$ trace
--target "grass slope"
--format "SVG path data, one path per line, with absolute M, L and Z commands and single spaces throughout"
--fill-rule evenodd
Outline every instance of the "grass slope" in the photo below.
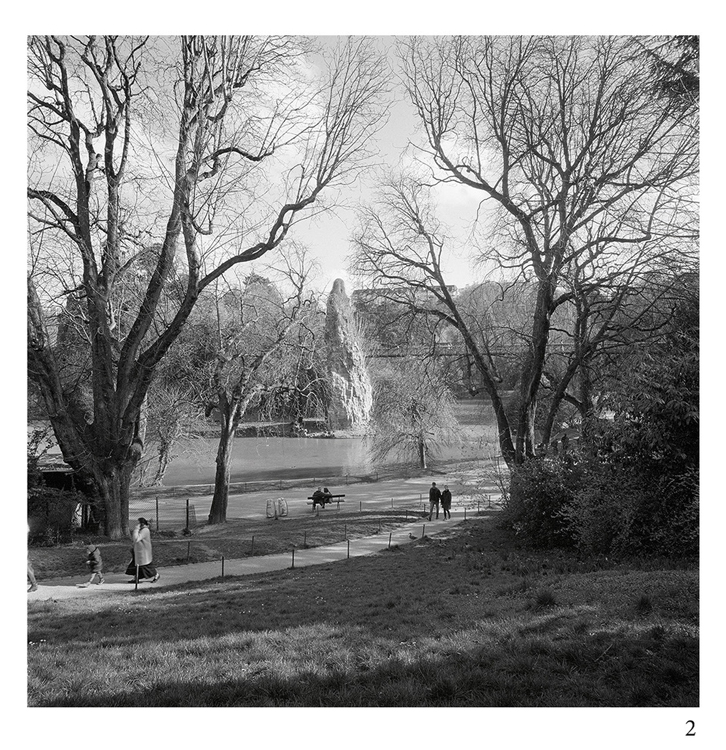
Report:
M 99 598 L 29 603 L 28 704 L 34 706 L 698 706 L 698 570 L 694 568 L 585 560 L 563 553 L 539 553 L 517 548 L 488 516 L 467 523 L 447 539 L 427 539 L 368 558 L 356 558 L 324 566 Z

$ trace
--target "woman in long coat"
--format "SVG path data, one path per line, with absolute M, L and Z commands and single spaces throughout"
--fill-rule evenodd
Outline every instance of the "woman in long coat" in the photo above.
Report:
M 139 518 L 136 527 L 132 530 L 133 550 L 133 558 L 126 571 L 126 574 L 134 576 L 135 583 L 136 570 L 138 565 L 138 581 L 149 579 L 153 582 L 157 581 L 160 576 L 153 564 L 152 548 L 148 521 L 144 518 Z

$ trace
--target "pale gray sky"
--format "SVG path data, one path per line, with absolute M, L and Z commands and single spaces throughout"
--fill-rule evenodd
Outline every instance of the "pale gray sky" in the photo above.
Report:
M 361 177 L 357 183 L 340 191 L 340 198 L 345 205 L 300 224 L 294 228 L 293 237 L 307 245 L 320 264 L 321 270 L 317 286 L 323 290 L 328 290 L 336 278 L 343 278 L 348 292 L 360 285 L 348 276 L 346 258 L 352 251 L 349 240 L 356 222 L 354 206 L 372 199 L 376 185 L 376 168 L 394 170 L 411 161 L 414 153 L 409 143 L 421 142 L 416 114 L 396 76 L 395 38 L 391 36 L 380 36 L 377 41 L 387 52 L 391 69 L 389 119 L 377 136 L 378 157 L 375 161 L 376 167 Z M 447 224 L 456 239 L 448 248 L 445 268 L 450 283 L 462 286 L 472 281 L 471 265 L 465 257 L 469 247 L 468 236 L 480 198 L 475 192 L 463 186 L 450 184 L 437 191 L 439 218 Z

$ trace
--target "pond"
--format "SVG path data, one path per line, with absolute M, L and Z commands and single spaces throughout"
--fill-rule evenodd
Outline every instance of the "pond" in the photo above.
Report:
M 235 439 L 231 473 L 231 482 L 260 481 L 267 480 L 371 474 L 382 467 L 373 465 L 370 459 L 366 442 L 363 438 L 311 438 L 250 437 Z M 218 442 L 211 438 L 198 438 L 180 443 L 175 452 L 175 457 L 167 469 L 163 484 L 167 487 L 185 485 L 208 484 L 214 483 L 215 458 Z M 465 440 L 459 444 L 440 448 L 435 458 L 448 460 L 455 459 L 464 460 L 483 457 L 483 443 L 479 440 Z M 391 457 L 390 464 L 397 460 Z
M 384 467 L 374 465 L 369 455 L 368 444 L 364 438 L 319 438 L 241 437 L 235 440 L 232 463 L 231 482 L 343 476 L 360 476 L 374 473 Z M 488 457 L 494 451 L 495 432 L 493 411 L 489 403 L 481 400 L 467 399 L 456 403 L 455 412 L 459 425 L 457 433 L 461 442 L 448 446 L 441 446 L 432 458 L 433 465 L 438 460 L 465 460 Z M 215 438 L 200 438 L 179 443 L 175 451 L 175 458 L 168 468 L 163 484 L 168 487 L 181 485 L 210 484 L 214 482 L 215 459 L 218 442 Z M 396 463 L 399 459 L 391 456 L 386 464 Z M 149 446 L 148 456 L 152 455 L 153 446 Z
M 367 444 L 364 438 L 319 438 L 241 437 L 235 440 L 232 463 L 231 482 L 238 482 L 321 477 L 362 476 L 375 473 L 386 465 L 374 465 L 370 458 Z M 489 403 L 480 400 L 466 399 L 456 403 L 455 411 L 459 424 L 457 432 L 460 442 L 454 445 L 441 447 L 431 458 L 434 467 L 437 460 L 468 460 L 474 458 L 487 458 L 494 451 L 495 432 L 493 412 Z M 196 438 L 179 441 L 173 452 L 174 457 L 167 470 L 163 483 L 166 487 L 213 483 L 218 440 L 214 438 Z M 152 475 L 156 467 L 154 445 L 149 443 L 146 454 L 148 465 L 146 476 Z M 55 444 L 48 453 L 50 457 L 60 457 L 60 450 Z M 396 463 L 399 459 L 391 456 L 386 464 Z M 28 427 L 42 427 L 47 425 L 39 423 Z

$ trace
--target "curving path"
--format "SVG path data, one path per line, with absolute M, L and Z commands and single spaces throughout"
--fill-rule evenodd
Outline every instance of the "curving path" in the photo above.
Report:
M 295 568 L 341 561 L 354 557 L 374 554 L 385 550 L 389 546 L 411 543 L 423 537 L 442 536 L 465 520 L 465 512 L 452 510 L 452 518 L 447 520 L 441 519 L 430 521 L 423 519 L 401 526 L 389 534 L 383 533 L 324 546 L 294 549 L 294 564 Z M 105 576 L 105 584 L 79 588 L 79 576 L 38 581 L 38 590 L 28 593 L 28 600 L 55 600 L 134 592 L 136 588 L 126 574 L 112 573 Z M 175 566 L 159 569 L 161 579 L 156 583 L 142 582 L 138 584 L 138 591 L 174 586 L 185 582 L 213 579 L 222 576 L 222 562 L 218 561 Z M 224 576 L 241 576 L 292 568 L 293 556 L 292 552 L 230 560 L 224 561 Z

